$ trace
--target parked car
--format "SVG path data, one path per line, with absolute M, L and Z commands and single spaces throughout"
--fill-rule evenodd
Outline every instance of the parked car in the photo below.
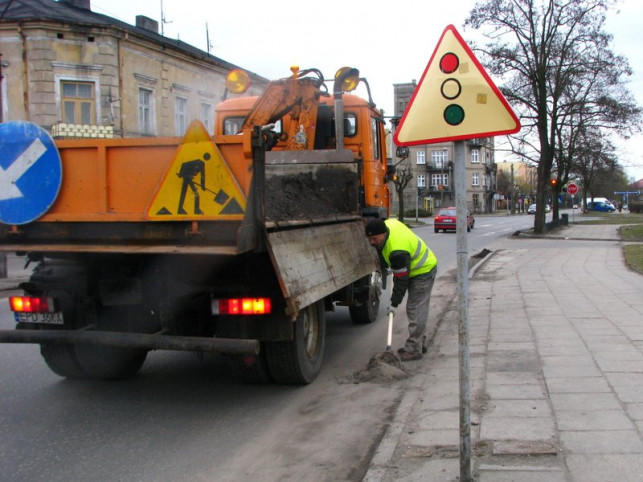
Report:
M 536 204 L 532 204 L 528 207 L 527 212 L 529 214 L 535 214 L 536 212 L 537 205 Z M 551 211 L 551 207 L 547 204 L 545 206 L 545 212 L 548 213 Z
M 592 202 L 588 203 L 588 211 L 607 212 L 614 212 L 616 209 L 612 204 L 600 201 L 598 202 L 594 201 L 596 202 L 590 203 Z
M 457 216 L 455 207 L 441 208 L 434 218 L 434 232 L 437 233 L 441 230 L 445 232 L 452 229 L 455 233 Z M 475 221 L 474 217 L 468 209 L 467 211 L 467 232 L 474 228 Z

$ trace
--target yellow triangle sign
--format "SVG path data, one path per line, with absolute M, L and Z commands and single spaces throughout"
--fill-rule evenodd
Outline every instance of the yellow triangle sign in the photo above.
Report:
M 395 144 L 402 146 L 425 144 L 515 133 L 520 130 L 520 122 L 506 100 L 453 25 L 449 25 L 444 31 L 402 117 L 394 136 Z
M 193 121 L 190 125 L 172 163 L 158 187 L 154 197 L 147 210 L 147 218 L 153 220 L 242 220 L 246 206 L 246 199 L 230 169 L 201 121 Z

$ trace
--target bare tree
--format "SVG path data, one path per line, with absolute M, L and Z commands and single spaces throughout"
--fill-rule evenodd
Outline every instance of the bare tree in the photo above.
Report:
M 573 169 L 581 179 L 581 186 L 583 210 L 587 210 L 586 198 L 593 198 L 599 191 L 600 179 L 606 177 L 610 177 L 616 165 L 616 160 L 614 146 L 598 130 L 583 132 L 580 138 L 579 148 L 576 150 L 574 158 Z
M 411 166 L 405 165 L 404 167 L 398 168 L 395 176 L 393 180 L 396 192 L 398 196 L 398 218 L 402 223 L 404 220 L 404 190 L 409 183 L 413 177 Z
M 510 150 L 537 167 L 536 212 L 533 229 L 540 234 L 545 231 L 545 198 L 552 171 L 559 182 L 554 187 L 554 199 L 568 177 L 579 139 L 577 129 L 587 121 L 604 128 L 622 125 L 617 112 L 628 113 L 631 127 L 636 127 L 639 121 L 640 111 L 623 85 L 621 78 L 631 73 L 627 60 L 612 53 L 608 47 L 612 37 L 603 31 L 606 10 L 615 2 L 611 0 L 488 0 L 477 3 L 465 24 L 477 29 L 481 29 L 488 39 L 487 45 L 480 50 L 486 59 L 491 72 L 505 79 L 502 92 L 521 115 L 523 129 L 510 140 Z

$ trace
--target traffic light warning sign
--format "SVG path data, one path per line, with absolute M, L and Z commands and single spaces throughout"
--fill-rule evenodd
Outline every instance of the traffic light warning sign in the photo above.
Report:
M 514 133 L 520 130 L 520 122 L 506 100 L 453 25 L 449 25 L 444 31 L 403 115 L 394 137 L 397 145 L 404 146 L 452 141 Z
M 246 206 L 246 198 L 238 185 L 234 176 L 206 129 L 200 121 L 193 121 L 189 126 L 175 157 L 159 186 L 157 191 L 147 211 L 147 218 L 153 220 L 235 220 L 242 219 Z

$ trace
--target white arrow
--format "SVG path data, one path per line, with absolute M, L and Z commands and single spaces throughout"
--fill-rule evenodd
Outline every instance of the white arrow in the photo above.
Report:
M 16 183 L 27 171 L 47 150 L 45 146 L 39 139 L 35 139 L 27 149 L 5 170 L 0 165 L 0 200 L 4 200 L 23 197 L 24 195 L 17 186 Z

